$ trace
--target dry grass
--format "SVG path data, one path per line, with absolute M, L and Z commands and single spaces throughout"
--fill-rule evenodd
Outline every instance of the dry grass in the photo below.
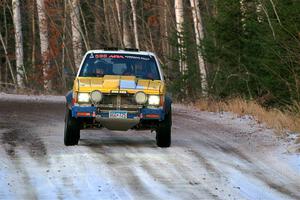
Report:
M 258 123 L 264 123 L 270 128 L 275 129 L 278 133 L 283 134 L 287 130 L 300 133 L 300 103 L 294 103 L 296 104 L 283 111 L 276 109 L 267 109 L 263 107 L 254 101 L 247 101 L 240 98 L 235 98 L 237 99 L 232 99 L 225 102 L 215 101 L 200 100 L 196 103 L 196 107 L 202 110 L 214 112 L 222 112 L 222 111 L 235 113 L 240 116 L 247 115 L 251 115 L 256 119 Z

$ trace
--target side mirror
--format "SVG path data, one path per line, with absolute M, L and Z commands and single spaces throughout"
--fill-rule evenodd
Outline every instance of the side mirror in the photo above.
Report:
M 64 75 L 68 77 L 74 77 L 77 75 L 71 70 L 69 69 L 71 68 L 66 68 L 65 66 L 64 71 Z

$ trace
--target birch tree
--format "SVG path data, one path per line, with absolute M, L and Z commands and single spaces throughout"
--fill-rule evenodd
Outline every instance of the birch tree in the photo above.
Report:
M 244 4 L 246 4 L 245 0 L 240 0 L 240 4 L 241 16 L 241 22 L 244 29 L 245 29 L 246 14 L 247 8 L 246 10 L 246 5 Z
M 132 46 L 130 38 L 129 25 L 128 13 L 127 0 L 122 0 L 122 19 L 123 35 L 123 43 L 125 48 L 131 48 Z
M 134 34 L 135 42 L 135 46 L 138 50 L 139 48 L 139 41 L 138 37 L 137 22 L 136 6 L 136 0 L 130 0 L 132 10 L 133 22 Z
M 82 57 L 82 40 L 80 22 L 80 15 L 79 4 L 78 0 L 70 0 L 70 4 L 71 8 L 70 14 L 72 30 L 72 38 L 73 52 L 76 69 L 78 69 L 81 63 Z
M 50 54 L 49 49 L 49 43 L 48 39 L 49 35 L 48 30 L 48 25 L 45 7 L 45 0 L 37 0 L 37 11 L 38 13 L 39 27 L 40 43 L 42 59 L 43 67 L 44 90 L 50 90 L 52 86 L 51 81 L 49 75 L 50 66 L 49 57 Z
M 12 0 L 13 19 L 15 34 L 15 49 L 16 61 L 17 83 L 18 87 L 23 88 L 24 86 L 24 79 L 23 81 L 24 75 L 24 66 L 23 47 L 23 38 L 22 31 L 21 27 L 22 27 L 21 21 L 20 6 L 20 1 L 18 0 Z
M 122 23 L 121 16 L 121 12 L 120 3 L 121 5 L 120 0 L 115 0 L 114 3 L 115 1 L 116 11 L 117 9 L 118 23 L 118 24 L 120 28 Z
M 192 11 L 194 28 L 196 39 L 196 43 L 199 48 L 201 45 L 201 41 L 203 40 L 204 36 L 203 25 L 200 11 L 199 6 L 199 0 L 190 0 Z M 200 74 L 201 82 L 202 94 L 203 96 L 207 96 L 207 76 L 204 59 L 202 54 L 200 50 L 199 49 L 197 53 L 198 57 L 198 61 Z
M 183 35 L 184 29 L 183 24 L 184 26 L 184 15 L 183 4 L 183 0 L 175 0 L 175 5 L 174 3 L 175 9 L 175 18 L 176 22 L 177 38 L 178 45 L 179 61 L 180 72 L 183 74 L 185 74 L 185 72 L 187 69 L 186 63 L 184 59 L 185 50 L 183 46 L 184 44 Z

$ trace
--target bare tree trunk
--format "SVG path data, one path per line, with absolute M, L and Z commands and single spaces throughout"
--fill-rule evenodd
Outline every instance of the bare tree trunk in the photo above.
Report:
M 16 63 L 16 67 L 17 83 L 18 87 L 23 88 L 24 86 L 24 70 L 23 72 L 24 66 L 23 41 L 22 28 L 21 19 L 20 8 L 20 4 L 19 0 L 12 0 L 13 18 L 14 27 L 15 33 L 15 47 Z
M 133 24 L 134 30 L 135 46 L 138 50 L 139 48 L 139 41 L 138 37 L 137 22 L 136 7 L 136 0 L 130 0 L 132 10 L 133 16 Z
M 164 57 L 167 55 L 169 55 L 168 40 L 169 35 L 168 28 L 168 19 L 167 21 L 168 13 L 168 4 L 167 0 L 163 0 L 162 2 L 161 0 L 161 6 L 160 13 L 161 11 L 160 17 L 161 15 L 160 22 L 160 29 L 162 37 L 162 50 Z
M 113 42 L 111 37 L 112 33 L 110 24 L 109 15 L 109 8 L 107 4 L 107 0 L 103 0 L 103 8 L 104 14 L 105 24 L 106 34 L 107 32 L 106 36 L 107 34 L 107 39 L 106 44 L 107 42 L 108 46 L 112 46 L 112 44 Z
M 110 33 L 110 36 L 109 34 L 112 47 L 115 47 L 120 46 L 119 37 L 119 32 L 118 20 L 116 20 L 116 15 L 115 17 L 116 11 L 115 7 L 114 9 L 114 4 L 110 1 L 112 0 L 106 0 L 106 8 L 107 12 L 105 13 L 107 20 L 111 35 Z
M 179 61 L 180 72 L 183 74 L 185 74 L 185 72 L 187 69 L 186 63 L 184 59 L 185 50 L 183 46 L 184 41 L 183 37 L 184 27 L 183 28 L 184 22 L 184 15 L 183 4 L 183 0 L 175 0 L 175 10 L 176 26 L 177 34 L 178 40 L 177 38 L 178 43 Z
M 36 40 L 35 42 L 36 38 L 35 36 L 36 32 L 35 17 L 35 0 L 33 0 L 32 3 L 33 3 L 32 8 L 32 13 L 31 18 L 32 22 L 31 26 L 32 30 L 32 50 L 31 61 L 33 68 L 35 68 L 36 62 L 35 57 L 36 59 Z
M 80 11 L 80 15 L 82 20 L 85 33 L 85 35 L 83 34 L 83 30 L 82 32 L 83 36 L 82 37 L 84 40 L 86 44 L 86 49 L 89 50 L 91 49 L 89 41 L 88 29 L 87 27 L 85 18 L 82 11 L 81 7 L 78 5 L 79 11 Z M 80 29 L 81 31 L 81 28 Z
M 63 89 L 66 89 L 66 85 L 65 68 L 65 47 L 66 49 L 65 44 L 66 46 L 65 42 L 66 34 L 67 18 L 67 4 L 64 0 L 63 7 L 64 5 L 64 11 L 63 24 L 62 41 L 62 53 L 61 68 L 62 74 L 61 74 Z
M 115 0 L 115 4 L 116 6 L 118 19 L 119 27 L 122 27 L 122 23 L 121 16 L 123 15 L 121 15 L 120 0 Z
M 120 12 L 116 6 L 115 4 L 115 6 L 112 4 L 110 4 L 110 9 L 111 9 L 113 13 L 113 17 L 114 21 L 113 19 L 116 29 L 117 27 L 117 35 L 118 39 L 117 43 L 118 45 L 116 46 L 122 46 L 122 34 L 120 21 L 119 21 L 120 19 L 118 18 L 120 13 L 119 12 Z M 115 12 L 116 10 L 117 12 Z
M 204 36 L 203 25 L 200 11 L 199 6 L 199 0 L 190 0 L 192 10 L 194 26 L 195 33 L 196 39 L 196 43 L 198 47 L 199 49 L 201 45 L 201 43 L 202 39 L 203 41 Z M 205 64 L 203 56 L 200 49 L 199 51 L 198 49 L 198 61 L 200 74 L 201 80 L 202 96 L 207 96 L 207 85 L 208 87 L 207 80 L 207 76 Z
M 131 48 L 132 46 L 130 38 L 129 25 L 128 21 L 129 21 L 128 17 L 128 13 L 127 0 L 122 0 L 122 19 L 123 25 L 122 23 L 123 27 L 123 39 L 124 47 L 127 48 Z
M 168 0 L 163 0 L 162 4 L 162 23 L 161 27 L 163 36 L 162 47 L 163 45 L 163 53 L 167 67 L 168 75 L 173 69 L 173 65 L 172 61 L 169 60 L 168 57 L 172 57 L 172 53 L 173 53 L 171 49 L 172 49 L 170 44 L 169 41 L 170 33 L 169 28 L 171 24 L 176 24 L 169 20 L 170 6 Z
M 9 69 L 11 74 L 12 80 L 14 84 L 15 85 L 16 85 L 16 81 L 13 73 L 11 62 L 10 62 L 7 50 L 7 48 L 3 40 L 3 38 L 1 32 L 0 33 L 0 41 L 3 47 L 7 63 L 8 63 Z
M 48 91 L 51 90 L 52 86 L 51 81 L 51 77 L 49 77 L 50 64 L 49 59 L 50 54 L 49 50 L 48 31 L 48 25 L 45 8 L 45 0 L 37 0 L 37 8 L 39 21 L 39 25 L 40 41 L 41 51 L 43 66 L 43 67 L 44 89 Z
M 7 23 L 6 8 L 6 2 L 4 7 L 3 5 L 3 17 L 4 23 L 5 37 L 3 42 L 3 38 L 2 37 L 3 45 L 3 46 L 7 46 L 8 41 L 7 43 L 8 30 Z M 4 82 L 8 82 L 8 76 L 9 60 L 6 59 L 5 65 L 5 69 Z
M 78 69 L 81 63 L 82 57 L 82 39 L 80 23 L 79 16 L 80 16 L 79 9 L 79 4 L 78 0 L 69 0 L 71 1 L 70 6 L 71 4 L 71 9 L 70 13 L 72 30 L 72 38 L 73 52 L 76 69 Z

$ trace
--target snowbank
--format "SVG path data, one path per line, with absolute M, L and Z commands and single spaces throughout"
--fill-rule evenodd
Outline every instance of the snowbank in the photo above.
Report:
M 8 94 L 1 92 L 0 93 L 0 101 L 15 101 L 19 102 L 23 101 L 32 102 L 34 101 L 39 102 L 54 102 L 61 103 L 65 102 L 65 97 L 63 96 L 44 95 L 26 95 L 12 94 Z

